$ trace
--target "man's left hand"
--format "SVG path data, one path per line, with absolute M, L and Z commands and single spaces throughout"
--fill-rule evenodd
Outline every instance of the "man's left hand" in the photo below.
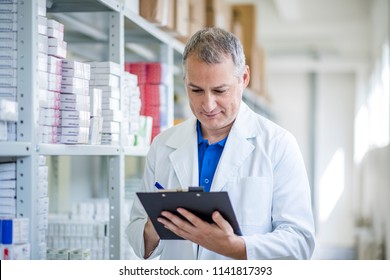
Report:
M 177 210 L 186 220 L 182 219 L 168 211 L 164 211 L 160 214 L 164 217 L 158 218 L 158 221 L 164 225 L 168 229 L 180 237 L 198 244 L 203 247 L 214 252 L 236 259 L 246 259 L 246 251 L 244 239 L 234 234 L 233 228 L 230 225 L 217 210 L 212 215 L 212 219 L 215 223 L 209 223 L 201 219 L 192 213 L 183 208 L 178 208 Z

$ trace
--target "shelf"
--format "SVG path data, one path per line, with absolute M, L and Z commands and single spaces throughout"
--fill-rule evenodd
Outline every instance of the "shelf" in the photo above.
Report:
M 0 157 L 5 156 L 5 157 L 12 156 L 29 156 L 31 153 L 31 144 L 26 142 L 0 142 Z
M 51 13 L 64 12 L 90 12 L 113 11 L 118 11 L 122 8 L 122 4 L 119 4 L 119 1 L 113 0 L 47 0 L 47 12 Z
M 146 156 L 149 150 L 149 147 L 125 147 L 124 149 L 123 147 L 124 155 L 127 156 L 137 156 L 141 157 Z
M 39 94 L 40 86 L 37 71 L 39 47 L 38 36 L 39 17 L 42 13 L 37 1 L 19 1 L 18 2 L 18 20 L 18 95 L 20 117 L 23 124 L 17 127 L 25 142 L 0 142 L 0 157 L 22 157 L 17 162 L 18 173 L 17 184 L 28 188 L 18 189 L 18 199 L 16 203 L 17 216 L 30 218 L 29 236 L 31 244 L 31 259 L 41 259 L 45 257 L 41 247 L 41 237 L 47 229 L 41 226 L 43 220 L 37 213 L 41 206 L 38 197 L 40 162 L 40 156 L 49 156 L 48 164 L 48 193 L 53 196 L 53 202 L 64 201 L 64 208 L 68 207 L 66 199 L 74 199 L 73 194 L 78 199 L 96 192 L 103 196 L 109 195 L 109 259 L 124 259 L 125 248 L 123 232 L 123 220 L 125 177 L 136 170 L 132 167 L 143 167 L 143 159 L 148 153 L 150 147 L 135 147 L 119 145 L 85 145 L 47 144 L 39 143 L 39 104 L 36 99 Z M 84 61 L 112 61 L 124 67 L 125 62 L 149 60 L 162 62 L 167 68 L 167 107 L 168 117 L 167 126 L 173 125 L 173 101 L 174 73 L 180 73 L 180 70 L 174 70 L 180 63 L 184 45 L 171 34 L 166 32 L 137 14 L 127 9 L 123 0 L 46 0 L 46 17 L 56 20 L 64 25 L 64 40 L 67 44 L 68 59 Z M 125 129 L 121 125 L 120 138 L 124 137 Z M 135 60 L 126 60 L 126 55 L 133 56 Z M 126 160 L 135 165 L 126 166 Z M 94 190 L 88 190 L 88 186 L 93 186 Z M 121 87 L 124 78 L 121 76 Z
M 248 88 L 247 87 L 244 91 L 243 95 L 243 99 L 252 109 L 261 114 L 269 118 L 273 118 L 273 115 L 269 101 L 264 98 L 264 97 L 257 94 L 252 90 Z
M 114 156 L 120 154 L 120 146 L 100 145 L 75 145 L 53 144 L 40 144 L 37 149 L 39 153 L 43 155 L 62 156 L 84 155 L 87 156 Z
M 72 156 L 76 155 L 95 156 L 115 156 L 121 154 L 121 150 L 119 146 L 101 145 L 75 145 L 53 144 L 40 144 L 37 148 L 38 152 L 42 155 L 59 156 Z M 123 154 L 126 156 L 134 156 L 141 157 L 146 156 L 149 150 L 149 147 L 123 147 Z M 10 151 L 7 155 L 9 154 L 14 155 L 14 151 Z M 0 156 L 4 155 L 0 152 Z M 14 145 L 9 145 L 13 148 Z
M 156 42 L 160 41 L 161 42 L 171 46 L 177 52 L 181 54 L 184 50 L 184 44 L 172 36 L 157 27 L 158 26 L 153 25 L 148 21 L 142 17 L 129 10 L 130 9 L 124 9 L 124 15 L 127 20 L 125 22 L 125 42 L 136 42 L 140 43 L 143 42 L 145 43 L 153 41 Z

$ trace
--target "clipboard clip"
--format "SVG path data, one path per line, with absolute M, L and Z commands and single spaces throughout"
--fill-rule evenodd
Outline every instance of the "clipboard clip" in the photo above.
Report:
M 204 188 L 201 186 L 189 186 L 191 187 L 180 189 L 170 189 L 158 188 L 157 192 L 163 192 L 161 193 L 168 192 L 204 192 Z
M 193 187 L 188 187 L 188 192 L 204 192 L 204 188 L 201 186 L 196 187 L 192 186 Z

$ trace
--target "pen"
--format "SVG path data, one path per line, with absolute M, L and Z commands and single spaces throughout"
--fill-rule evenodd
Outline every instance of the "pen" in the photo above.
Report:
M 156 188 L 160 190 L 163 190 L 164 188 L 160 183 L 156 182 L 155 185 Z

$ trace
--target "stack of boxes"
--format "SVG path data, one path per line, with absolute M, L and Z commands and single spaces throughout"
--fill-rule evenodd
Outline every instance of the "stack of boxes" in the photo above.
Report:
M 17 196 L 16 181 L 16 161 L 5 161 L 0 163 L 0 216 L 3 221 L 3 226 L 5 221 L 7 227 L 3 227 L 3 235 L 0 237 L 2 245 L 1 257 L 4 259 L 26 259 L 30 258 L 30 245 L 25 237 L 22 238 L 18 235 L 28 236 L 29 228 L 28 219 L 16 218 L 16 200 Z M 49 208 L 48 187 L 48 167 L 46 164 L 46 157 L 40 155 L 39 160 L 37 189 L 38 193 L 37 204 L 37 212 L 32 214 L 38 217 L 37 227 L 38 233 L 38 238 L 35 242 L 39 243 L 38 256 L 41 260 L 46 258 L 46 233 L 48 226 L 48 212 Z
M 46 259 L 46 251 L 47 247 L 46 242 L 46 237 L 48 226 L 49 203 L 48 190 L 48 173 L 49 175 L 48 166 L 46 160 L 46 156 L 39 156 L 38 179 L 38 185 L 37 189 L 38 193 L 38 204 L 37 213 L 38 221 L 37 226 L 38 234 L 38 238 L 35 242 L 39 244 L 38 249 L 39 247 L 38 255 L 39 259 Z
M 102 200 L 97 200 L 85 201 L 73 204 L 71 213 L 65 216 L 51 215 L 49 223 L 49 228 L 47 236 L 48 251 L 48 259 L 71 259 L 76 257 L 71 255 L 76 251 L 80 253 L 79 256 L 84 257 L 89 254 L 89 258 L 94 260 L 107 259 L 109 258 L 108 220 L 109 216 L 109 204 L 107 199 Z M 64 254 L 68 255 L 65 258 Z
M 30 258 L 29 228 L 29 220 L 26 218 L 0 218 L 0 260 L 26 260 Z
M 161 130 L 167 128 L 167 118 L 168 114 L 167 105 L 167 72 L 164 64 L 157 62 L 148 63 L 143 62 L 139 63 L 126 63 L 125 70 L 138 76 L 138 85 L 140 89 L 140 95 L 142 104 L 140 114 L 144 116 L 148 116 L 152 117 L 152 128 L 151 139 L 153 139 Z
M 16 161 L 8 161 L 5 158 L 6 162 L 0 162 L 0 217 L 15 217 L 16 215 Z
M 94 88 L 90 83 L 90 127 L 89 140 L 89 144 L 93 145 L 97 145 L 101 144 L 102 131 L 103 127 L 102 106 L 102 89 L 96 88 Z
M 18 119 L 18 104 L 16 101 L 10 100 L 6 97 L 2 98 L 0 93 L 0 141 L 16 141 L 16 123 Z
M 109 228 L 108 224 L 109 218 L 109 203 L 108 199 L 93 199 L 72 204 L 72 212 L 67 215 L 51 215 L 49 222 L 49 226 L 48 233 L 46 237 L 48 246 L 47 253 L 47 259 L 91 259 L 96 260 L 109 259 Z M 131 211 L 132 201 L 126 200 L 124 205 L 123 214 L 123 233 Z M 136 257 L 131 247 L 126 240 L 124 240 L 124 259 L 135 259 Z M 127 237 L 123 236 L 124 239 Z
M 62 62 L 62 73 L 61 96 L 61 124 L 58 133 L 60 143 L 69 144 L 88 144 L 89 140 L 90 114 L 90 106 L 89 83 L 91 73 L 89 64 L 71 60 L 64 59 Z
M 140 91 L 138 85 L 138 80 L 137 76 L 128 72 L 124 72 L 124 84 L 122 96 L 123 102 L 123 123 L 124 145 L 126 146 L 131 145 L 129 146 L 141 145 L 139 140 L 140 132 L 140 114 L 141 106 Z
M 62 59 L 66 57 L 66 51 L 67 43 L 63 40 L 64 36 L 64 25 L 52 19 L 48 19 L 43 15 L 38 17 L 39 21 L 38 29 L 39 31 L 38 43 L 39 49 L 38 61 L 39 85 L 39 104 L 40 108 L 39 113 L 39 132 L 40 142 L 45 143 L 58 143 L 58 127 L 60 123 L 60 95 L 62 75 Z
M 17 88 L 17 8 L 16 0 L 9 0 L 5 1 L 0 1 L 0 141 L 16 141 L 16 123 L 18 119 Z
M 77 251 L 81 254 L 81 258 L 99 260 L 108 259 L 109 251 L 109 245 L 107 232 L 108 224 L 104 221 L 90 221 L 57 219 L 51 218 L 49 224 L 49 228 L 47 236 L 47 242 L 48 246 L 47 255 L 47 259 L 74 259 L 76 258 L 71 256 Z
M 109 61 L 105 62 L 91 62 L 91 72 L 92 72 L 90 84 L 91 87 L 102 91 L 101 104 L 102 122 L 103 120 L 101 138 L 101 143 L 111 145 L 119 145 L 120 141 L 120 124 L 122 120 L 122 115 L 120 103 L 120 85 L 121 69 L 119 64 Z

